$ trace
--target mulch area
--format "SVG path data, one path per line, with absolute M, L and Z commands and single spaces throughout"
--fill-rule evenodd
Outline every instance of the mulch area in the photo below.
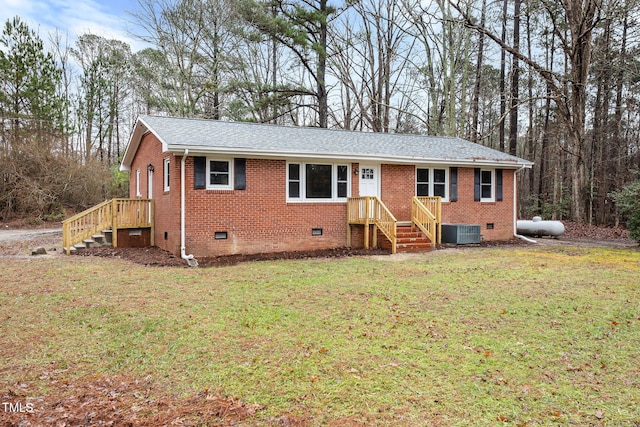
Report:
M 252 254 L 243 254 L 196 258 L 200 267 L 228 266 L 251 261 L 307 259 L 314 258 L 339 258 L 355 256 L 382 255 L 390 255 L 389 251 L 382 249 L 368 249 L 343 247 L 333 249 Z M 76 253 L 81 256 L 88 256 L 111 257 L 125 259 L 141 265 L 156 267 L 188 267 L 187 263 L 178 256 L 157 247 L 143 248 L 123 248 L 102 247 L 85 249 Z M 628 231 L 622 227 L 601 227 L 585 224 L 569 222 L 564 222 L 566 232 L 558 239 L 552 239 L 564 242 L 574 242 L 582 244 L 605 245 L 615 243 L 625 246 L 633 246 L 637 243 L 630 239 Z M 519 239 L 513 239 L 505 241 L 485 241 L 475 246 L 486 247 L 515 246 L 526 246 L 531 244 Z M 449 245 L 441 245 L 436 249 L 453 248 Z M 462 248 L 467 246 L 458 246 Z
M 363 255 L 389 255 L 388 251 L 380 249 L 361 249 L 345 247 L 321 250 L 281 252 L 275 253 L 243 254 L 209 257 L 198 257 L 197 261 L 200 267 L 217 267 L 234 265 L 244 262 L 274 260 L 286 260 L 320 258 L 339 258 Z M 77 252 L 76 255 L 83 256 L 89 256 L 112 257 L 124 259 L 146 266 L 163 267 L 188 267 L 187 263 L 178 256 L 157 247 L 141 248 L 124 248 L 100 247 L 85 249 Z

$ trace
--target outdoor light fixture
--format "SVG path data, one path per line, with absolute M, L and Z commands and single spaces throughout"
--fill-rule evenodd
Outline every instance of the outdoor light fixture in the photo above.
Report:
M 147 165 L 147 170 L 151 172 L 155 171 L 154 170 L 154 167 L 151 163 Z
M 359 173 L 359 172 L 358 168 L 354 168 L 353 171 L 354 175 L 358 175 Z

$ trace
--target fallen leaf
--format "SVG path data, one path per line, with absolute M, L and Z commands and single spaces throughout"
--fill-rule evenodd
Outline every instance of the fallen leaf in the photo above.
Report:
M 602 411 L 598 411 L 595 413 L 595 417 L 599 419 L 602 419 L 604 416 L 604 412 Z

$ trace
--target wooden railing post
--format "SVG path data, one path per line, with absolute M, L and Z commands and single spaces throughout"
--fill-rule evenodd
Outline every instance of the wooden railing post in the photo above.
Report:
M 70 223 L 63 223 L 63 248 L 65 248 L 67 256 L 68 255 L 69 255 L 71 251 L 71 247 L 70 240 L 71 242 L 70 233 Z
M 365 214 L 364 235 L 364 243 L 365 249 L 369 249 L 369 229 L 370 221 L 369 223 L 370 213 L 370 197 L 368 196 L 366 197 L 365 198 Z
M 118 201 L 117 199 L 113 199 L 111 204 L 111 208 L 112 212 L 111 211 L 112 218 L 111 222 L 112 226 L 112 245 L 113 247 L 117 247 L 117 240 L 118 218 Z
M 155 226 L 154 207 L 154 203 L 153 199 L 149 199 L 149 207 L 150 229 L 150 244 L 151 246 L 155 246 Z
M 352 204 L 351 199 L 347 199 L 347 222 L 346 239 L 347 247 L 351 247 L 351 226 Z
M 437 228 L 437 243 L 441 245 L 441 236 L 442 224 L 441 203 L 442 198 L 441 200 L 440 196 L 437 200 L 437 210 L 436 214 Z

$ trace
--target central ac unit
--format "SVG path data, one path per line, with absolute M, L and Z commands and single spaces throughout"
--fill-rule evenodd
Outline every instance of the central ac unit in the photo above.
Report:
M 460 224 L 442 224 L 442 231 L 441 242 L 444 243 L 460 245 L 467 244 L 478 244 L 481 242 L 480 225 Z

